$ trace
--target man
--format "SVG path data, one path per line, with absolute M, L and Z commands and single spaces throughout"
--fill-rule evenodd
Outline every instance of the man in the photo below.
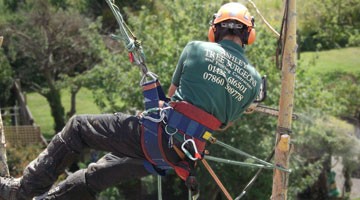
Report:
M 0 178 L 0 199 L 30 199 L 49 190 L 58 177 L 85 147 L 110 152 L 96 163 L 90 164 L 88 168 L 76 172 L 47 193 L 40 199 L 95 199 L 96 193 L 123 180 L 150 174 L 141 163 L 147 163 L 146 168 L 162 174 L 169 168 L 174 168 L 176 172 L 185 182 L 190 189 L 196 191 L 196 184 L 193 172 L 196 160 L 201 159 L 205 144 L 206 135 L 210 132 L 223 129 L 227 127 L 241 116 L 258 95 L 261 82 L 260 74 L 250 65 L 245 57 L 243 47 L 254 42 L 255 38 L 254 21 L 244 6 L 238 3 L 229 3 L 222 6 L 214 16 L 209 31 L 209 42 L 194 41 L 187 44 L 181 55 L 172 79 L 168 94 L 171 98 L 171 102 L 162 102 L 158 110 L 165 115 L 163 120 L 155 124 L 160 126 L 159 134 L 160 144 L 147 148 L 147 130 L 151 129 L 145 114 L 138 116 L 133 116 L 120 113 L 100 115 L 82 115 L 71 118 L 62 131 L 55 136 L 45 150 L 25 168 L 23 176 L 19 178 Z M 161 153 L 165 166 L 160 165 L 153 156 L 153 149 L 161 149 Z M 205 131 L 200 135 L 192 129 L 194 124 Z M 186 117 L 188 125 L 181 124 Z M 177 124 L 172 122 L 174 118 L 181 123 Z

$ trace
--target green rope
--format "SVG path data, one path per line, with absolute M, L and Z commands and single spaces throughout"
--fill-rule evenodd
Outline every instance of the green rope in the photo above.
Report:
M 157 175 L 157 179 L 158 193 L 158 200 L 162 200 L 162 187 L 161 182 L 162 184 L 161 180 L 161 176 L 159 175 Z
M 291 171 L 291 169 L 287 169 L 280 166 L 274 165 L 270 163 L 260 159 L 245 152 L 233 147 L 218 140 L 214 138 L 210 138 L 210 140 L 215 141 L 214 143 L 219 145 L 227 149 L 236 153 L 252 159 L 263 164 L 267 167 L 261 167 L 263 168 L 267 168 L 276 169 L 290 173 Z
M 113 0 L 106 0 L 106 1 L 110 8 L 118 23 L 119 26 L 120 36 L 114 35 L 111 37 L 117 40 L 123 40 L 124 44 L 131 56 L 131 61 L 138 65 L 142 71 L 144 77 L 143 78 L 146 76 L 151 76 L 149 77 L 154 78 L 152 73 L 148 71 L 148 70 L 145 63 L 145 57 L 141 44 L 141 42 L 137 40 L 136 36 L 132 33 L 130 29 L 125 22 L 120 11 L 120 10 L 115 4 Z
M 260 168 L 249 182 L 245 187 L 239 196 L 236 197 L 235 200 L 239 200 L 246 194 L 248 189 L 250 189 L 253 184 L 260 174 L 262 172 L 263 168 Z M 270 161 L 272 158 L 275 152 L 275 149 L 273 149 L 271 153 L 266 159 L 266 161 Z
M 259 164 L 243 162 L 237 161 L 226 159 L 210 156 L 206 155 L 205 158 L 208 160 L 224 163 L 229 164 L 242 166 L 249 167 L 253 167 L 269 169 L 273 169 L 273 167 L 271 166 Z
M 120 12 L 120 9 L 115 5 L 114 1 L 108 0 L 106 0 L 118 23 L 120 29 L 121 37 L 117 36 L 114 36 L 115 39 L 119 39 L 123 40 L 128 51 L 134 51 L 136 46 L 135 47 L 134 39 L 131 38 L 136 38 L 134 36 L 126 24 Z M 131 37 L 130 36 L 131 34 Z

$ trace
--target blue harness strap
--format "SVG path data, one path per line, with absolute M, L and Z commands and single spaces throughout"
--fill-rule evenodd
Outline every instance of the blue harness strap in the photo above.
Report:
M 173 133 L 181 133 L 185 136 L 191 137 L 194 144 L 198 150 L 203 151 L 204 149 L 206 140 L 208 140 L 214 130 L 220 126 L 221 122 L 211 115 L 192 105 L 186 102 L 170 102 L 171 109 L 163 108 L 159 108 L 159 100 L 166 102 L 170 101 L 168 100 L 165 95 L 159 81 L 156 79 L 142 84 L 145 107 L 144 115 L 141 119 L 143 130 L 141 137 L 142 148 L 146 158 L 149 162 L 145 164 L 146 168 L 149 172 L 160 171 L 166 171 L 177 166 L 166 159 L 162 143 L 162 134 L 166 132 L 171 137 L 175 134 L 167 132 L 167 127 L 173 128 L 170 130 L 177 130 Z M 194 142 L 197 138 L 198 141 Z
M 168 121 L 167 122 L 169 126 L 175 128 L 189 136 L 193 137 L 205 142 L 205 138 L 207 137 L 203 137 L 207 132 L 211 134 L 212 130 L 203 125 L 198 122 L 193 120 L 179 112 L 173 109 L 169 109 L 167 117 Z
M 164 160 L 161 150 L 159 147 L 159 139 L 158 134 L 162 129 L 159 123 L 149 120 L 142 118 L 141 120 L 142 126 L 143 124 L 144 131 L 142 135 L 142 144 L 144 151 L 145 155 L 150 162 L 158 168 L 162 170 L 165 170 L 173 168 Z M 158 80 L 153 80 L 143 84 L 143 92 L 145 107 L 146 110 L 157 108 L 159 107 L 159 100 L 166 101 L 166 97 Z M 149 112 L 149 117 L 156 119 L 160 118 L 159 112 Z M 153 173 L 155 171 L 149 168 L 149 164 L 145 164 L 147 170 Z

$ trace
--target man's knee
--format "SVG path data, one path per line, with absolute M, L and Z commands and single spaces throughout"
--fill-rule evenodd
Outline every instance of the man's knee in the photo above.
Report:
M 119 157 L 115 156 L 108 154 L 97 162 L 98 163 L 93 163 L 88 166 L 86 174 L 86 182 L 92 189 L 96 191 L 100 191 L 125 181 L 132 180 L 136 178 L 140 178 L 148 175 L 150 173 L 144 168 L 142 160 L 125 157 Z
M 64 128 L 59 134 L 69 148 L 76 152 L 81 152 L 83 148 L 83 144 L 81 140 L 81 136 L 82 124 L 86 124 L 86 117 L 85 117 L 82 115 L 73 115 L 75 116 L 71 117 L 67 123 Z

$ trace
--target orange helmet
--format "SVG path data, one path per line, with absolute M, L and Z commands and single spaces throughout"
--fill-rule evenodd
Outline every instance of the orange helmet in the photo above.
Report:
M 245 6 L 239 3 L 234 2 L 230 2 L 223 5 L 216 14 L 215 13 L 211 23 L 211 27 L 209 29 L 208 35 L 209 41 L 214 42 L 215 40 L 215 34 L 214 34 L 216 30 L 215 25 L 220 23 L 226 20 L 235 20 L 243 24 L 248 28 L 247 32 L 247 36 L 244 41 L 241 41 L 245 44 L 252 44 L 255 40 L 254 18 L 252 17 Z

